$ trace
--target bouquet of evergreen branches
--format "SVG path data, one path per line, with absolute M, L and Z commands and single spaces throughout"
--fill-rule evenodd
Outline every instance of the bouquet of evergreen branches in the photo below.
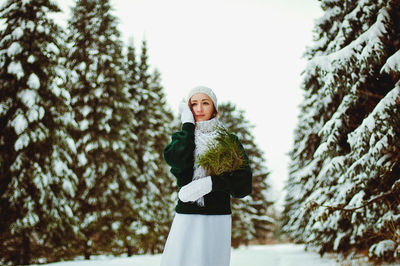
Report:
M 245 166 L 246 162 L 241 148 L 233 135 L 226 129 L 221 126 L 218 130 L 218 134 L 215 140 L 211 145 L 209 150 L 204 153 L 197 158 L 196 164 L 204 168 L 208 175 L 219 175 L 225 172 L 231 172 L 239 169 Z

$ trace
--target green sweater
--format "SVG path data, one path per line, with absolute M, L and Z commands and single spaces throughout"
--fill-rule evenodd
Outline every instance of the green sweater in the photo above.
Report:
M 204 206 L 199 206 L 194 202 L 183 202 L 179 200 L 175 209 L 177 213 L 188 214 L 219 215 L 217 214 L 231 214 L 231 209 L 230 196 L 237 198 L 242 198 L 251 193 L 252 187 L 252 172 L 248 162 L 248 158 L 241 143 L 235 135 L 235 138 L 243 151 L 246 162 L 246 166 L 238 170 L 216 176 L 211 176 L 212 182 L 212 191 L 208 194 L 204 196 Z M 184 123 L 181 130 L 172 135 L 172 141 L 164 148 L 164 159 L 171 167 L 171 172 L 177 179 L 177 185 L 179 189 L 192 181 L 194 166 L 194 148 L 195 150 L 194 134 L 195 126 L 191 123 Z

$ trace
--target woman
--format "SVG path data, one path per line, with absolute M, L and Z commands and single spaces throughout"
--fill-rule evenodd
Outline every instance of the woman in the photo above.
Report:
M 164 158 L 171 167 L 171 171 L 177 179 L 177 184 L 179 189 L 177 205 L 175 209 L 176 212 L 162 257 L 161 266 L 228 266 L 230 262 L 231 238 L 231 215 L 230 196 L 241 198 L 251 193 L 252 181 L 252 173 L 248 163 L 248 158 L 236 136 L 234 138 L 240 148 L 245 162 L 240 169 L 223 173 L 219 175 L 208 175 L 204 168 L 196 164 L 198 157 L 208 151 L 211 143 L 215 140 L 222 125 L 219 121 L 217 115 L 218 110 L 217 99 L 214 93 L 210 88 L 199 86 L 190 91 L 185 102 L 181 103 L 179 109 L 182 126 L 181 131 L 172 134 L 172 141 L 164 148 Z

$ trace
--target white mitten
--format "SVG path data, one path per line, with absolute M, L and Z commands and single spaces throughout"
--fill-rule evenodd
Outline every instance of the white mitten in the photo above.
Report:
M 212 183 L 211 176 L 208 176 L 203 178 L 195 180 L 186 185 L 181 188 L 178 194 L 179 199 L 183 202 L 195 201 L 201 197 L 211 192 L 212 190 Z
M 181 102 L 179 106 L 179 111 L 182 124 L 185 123 L 192 123 L 194 124 L 195 122 L 192 111 L 190 109 L 187 103 L 183 102 Z

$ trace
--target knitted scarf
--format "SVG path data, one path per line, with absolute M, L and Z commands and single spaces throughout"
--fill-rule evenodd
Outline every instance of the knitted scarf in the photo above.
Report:
M 215 140 L 218 135 L 218 129 L 221 125 L 217 117 L 211 119 L 206 121 L 196 122 L 195 133 L 195 146 L 194 155 L 195 161 L 194 168 L 194 172 L 192 180 L 196 180 L 207 176 L 206 172 L 203 167 L 197 165 L 196 161 L 198 157 L 208 151 L 210 144 Z M 200 197 L 196 202 L 199 206 L 204 206 L 204 197 Z

